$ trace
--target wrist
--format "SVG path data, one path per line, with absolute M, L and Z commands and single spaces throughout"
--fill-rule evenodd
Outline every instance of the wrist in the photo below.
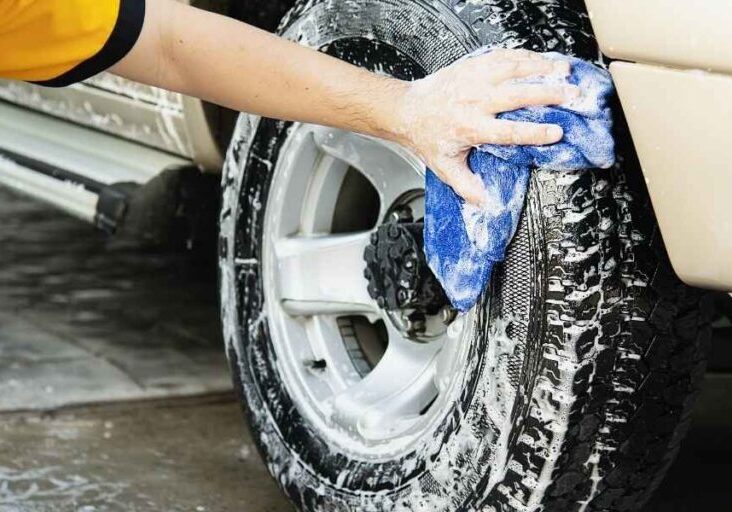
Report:
M 379 77 L 382 82 L 379 89 L 382 93 L 374 95 L 373 122 L 373 131 L 372 135 L 401 144 L 406 144 L 409 131 L 408 109 L 406 107 L 411 83 L 406 81 L 392 78 Z

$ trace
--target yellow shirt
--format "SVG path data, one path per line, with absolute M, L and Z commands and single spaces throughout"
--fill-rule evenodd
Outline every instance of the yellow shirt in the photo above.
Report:
M 0 0 L 0 77 L 34 82 L 49 86 L 63 86 L 86 79 L 110 67 L 126 55 L 136 42 L 143 24 L 145 7 L 145 0 Z

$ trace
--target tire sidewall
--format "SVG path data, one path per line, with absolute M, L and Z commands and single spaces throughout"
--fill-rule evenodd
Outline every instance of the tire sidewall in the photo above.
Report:
M 490 354 L 485 334 L 488 312 L 486 302 L 480 306 L 480 313 L 457 402 L 422 448 L 399 459 L 377 464 L 355 460 L 324 442 L 299 415 L 277 373 L 276 355 L 269 340 L 269 328 L 263 314 L 265 297 L 257 264 L 243 269 L 234 264 L 234 259 L 259 261 L 262 244 L 262 227 L 272 173 L 287 135 L 289 124 L 244 115 L 239 120 L 224 171 L 224 201 L 221 223 L 221 287 L 223 327 L 236 384 L 247 406 L 248 420 L 270 470 L 296 505 L 305 510 L 332 510 L 339 506 L 370 510 L 405 509 L 453 510 L 456 501 L 470 499 L 477 484 L 485 475 L 480 471 L 456 482 L 452 479 L 458 472 L 471 473 L 455 463 L 459 456 L 469 460 L 488 460 L 479 425 L 466 426 L 464 416 L 485 366 L 485 354 Z M 432 72 L 464 55 L 476 44 L 463 33 L 449 31 L 455 16 L 444 9 L 438 13 L 421 1 L 393 2 L 376 0 L 359 2 L 361 12 L 351 12 L 354 23 L 333 23 L 331 2 L 311 3 L 287 24 L 283 32 L 286 37 L 316 48 L 323 48 L 342 38 L 368 36 L 408 54 L 427 72 Z M 432 23 L 432 48 L 425 44 L 424 29 Z M 412 37 L 404 37 L 404 24 L 397 21 L 413 18 L 414 27 L 405 31 Z M 452 487 L 449 493 L 429 491 L 426 480 L 440 488 Z M 254 219 L 245 226 L 236 219 Z M 365 25 L 368 12 L 374 25 Z M 264 151 L 251 158 L 258 148 Z M 330 25 L 338 30 L 323 30 Z M 246 284 L 234 284 L 243 279 Z
M 569 329 L 575 311 L 588 306 L 565 302 L 568 291 L 558 292 L 554 308 L 546 308 L 547 277 L 553 273 L 582 287 L 588 268 L 563 262 L 567 250 L 560 245 L 570 239 L 564 213 L 613 202 L 610 180 L 579 173 L 536 173 L 532 178 L 525 212 L 517 236 L 531 246 L 533 293 L 528 299 L 525 342 L 518 349 L 508 330 L 515 314 L 505 305 L 510 302 L 509 261 L 497 272 L 490 294 L 495 299 L 478 307 L 479 322 L 471 345 L 461 393 L 454 408 L 421 451 L 380 465 L 356 460 L 325 442 L 299 415 L 278 374 L 276 357 L 269 339 L 260 270 L 263 222 L 272 173 L 290 125 L 245 115 L 238 122 L 224 170 L 220 249 L 221 318 L 235 385 L 242 398 L 255 439 L 268 468 L 293 503 L 302 510 L 337 511 L 427 510 L 432 511 L 477 510 L 488 505 L 500 510 L 524 509 L 526 502 L 540 505 L 562 451 L 563 432 L 552 432 L 549 423 L 569 424 L 570 420 L 561 407 L 572 399 L 572 384 L 579 369 L 575 350 L 582 341 L 582 329 Z M 358 2 L 316 1 L 300 3 L 283 23 L 283 35 L 308 46 L 323 48 L 344 37 L 365 37 L 401 49 L 427 72 L 434 72 L 478 46 L 476 38 L 444 3 L 418 0 L 363 0 Z M 503 384 L 509 372 L 509 358 L 520 349 L 522 379 L 513 391 Z M 589 202 L 575 208 L 573 201 L 587 196 Z M 588 264 L 599 270 L 605 262 L 599 259 Z M 585 353 L 588 360 L 598 354 Z

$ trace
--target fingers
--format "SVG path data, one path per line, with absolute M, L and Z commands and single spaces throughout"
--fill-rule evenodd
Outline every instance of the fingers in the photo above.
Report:
M 499 49 L 467 61 L 480 71 L 488 82 L 494 84 L 499 84 L 508 80 L 515 80 L 529 77 L 554 75 L 563 77 L 567 77 L 571 71 L 571 66 L 570 62 L 551 59 L 542 54 L 526 50 L 511 50 Z
M 514 84 L 516 85 L 504 85 L 496 87 L 491 95 L 491 102 L 488 108 L 490 113 L 497 113 L 511 111 L 530 106 L 545 105 L 558 105 L 575 99 L 580 95 L 580 91 L 578 87 L 573 85 L 551 86 L 545 85 Z
M 569 63 L 552 60 L 533 52 L 522 50 L 496 50 L 486 55 L 462 61 L 419 82 L 419 88 L 414 88 L 416 101 L 436 108 L 422 110 L 426 119 L 416 123 L 408 145 L 423 158 L 439 177 L 467 202 L 480 206 L 486 203 L 488 196 L 481 179 L 469 169 L 466 159 L 470 147 L 482 144 L 541 146 L 559 142 L 564 134 L 560 125 L 528 123 L 496 119 L 495 114 L 537 105 L 558 105 L 574 99 L 581 93 L 577 87 L 569 84 L 545 84 L 507 83 L 512 79 L 555 74 L 565 77 L 571 72 Z
M 533 51 L 522 49 L 496 49 L 485 55 L 491 59 L 500 60 L 547 60 L 542 54 Z
M 466 201 L 480 207 L 485 201 L 485 189 L 481 179 L 468 168 L 466 161 L 446 164 L 442 169 L 434 169 L 439 178 L 448 185 L 461 197 Z
M 490 120 L 476 130 L 473 136 L 472 144 L 523 145 L 544 145 L 553 144 L 560 141 L 564 135 L 563 130 L 559 125 L 499 120 Z
M 489 74 L 489 81 L 494 84 L 498 84 L 506 81 L 530 77 L 546 76 L 553 75 L 564 77 L 568 76 L 571 70 L 570 63 L 563 61 L 554 61 L 547 59 L 541 58 L 538 59 L 511 60 L 494 64 L 487 71 Z

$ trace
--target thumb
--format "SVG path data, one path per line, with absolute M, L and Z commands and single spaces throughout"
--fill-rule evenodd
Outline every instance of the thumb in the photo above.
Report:
M 436 174 L 442 181 L 448 185 L 461 197 L 466 201 L 477 206 L 481 206 L 485 203 L 486 193 L 485 188 L 482 181 L 479 176 L 473 173 L 469 168 L 465 159 L 464 161 L 450 162 L 435 169 Z

